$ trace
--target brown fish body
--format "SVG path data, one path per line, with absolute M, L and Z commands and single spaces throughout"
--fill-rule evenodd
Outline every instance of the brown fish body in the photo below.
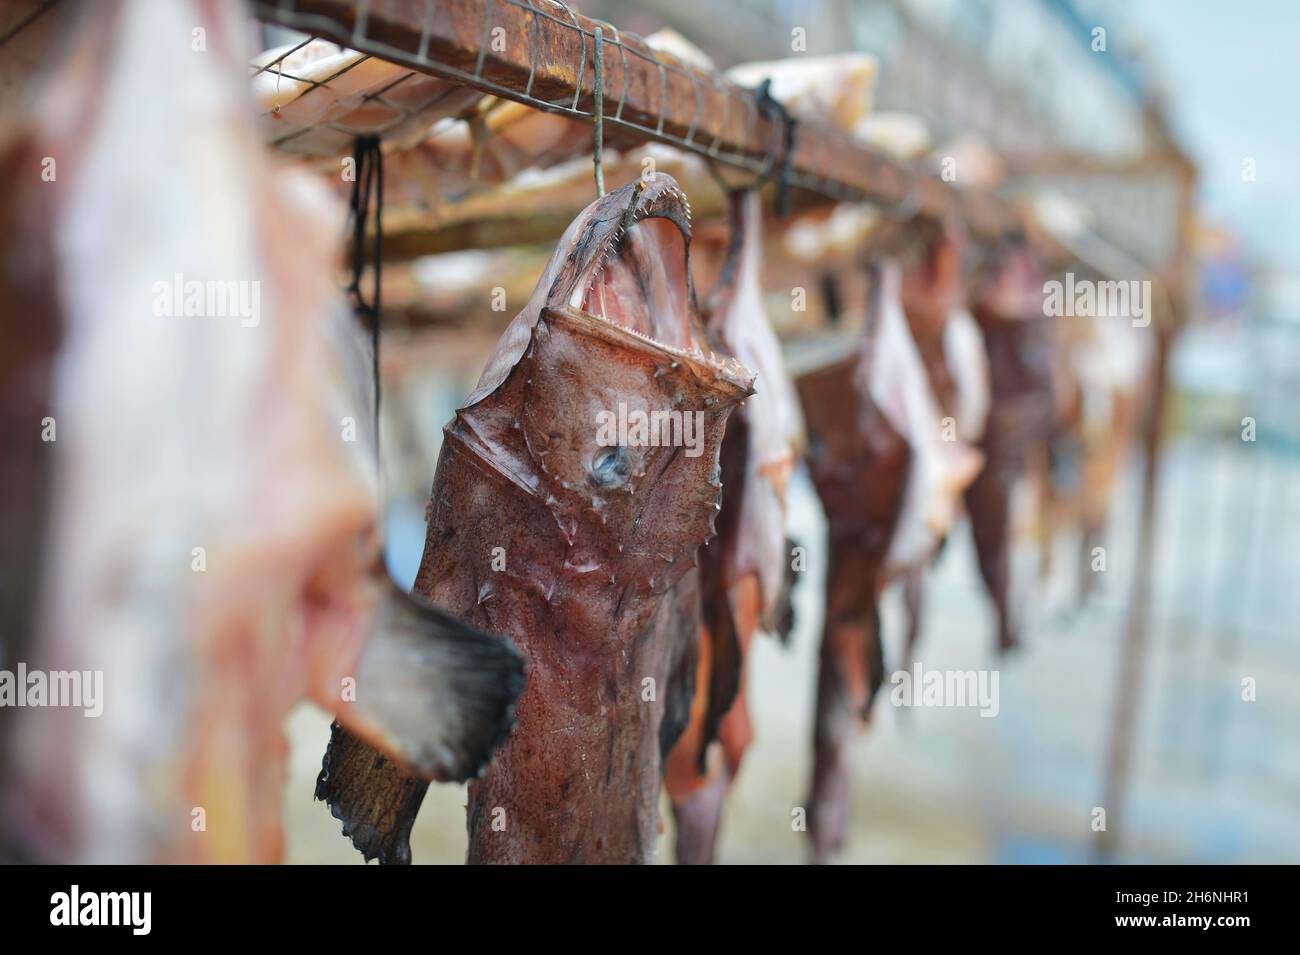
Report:
M 814 734 L 814 769 L 808 807 L 814 857 L 822 862 L 842 846 L 849 820 L 849 750 L 883 680 L 885 666 L 879 615 L 879 594 L 890 580 L 902 577 L 912 614 L 907 640 L 909 655 L 919 633 L 922 580 L 927 567 L 955 519 L 961 495 L 983 463 L 969 442 L 983 425 L 977 384 L 987 373 L 979 354 L 973 369 L 963 328 L 953 340 L 953 318 L 961 297 L 960 237 L 944 227 L 930 227 L 892 237 L 870 268 L 870 299 L 866 334 L 860 354 L 802 377 L 798 383 L 810 434 L 809 469 L 827 517 L 830 540 Z
M 564 491 L 541 478 L 536 491 L 526 491 L 483 460 L 486 453 L 498 464 L 546 443 L 545 422 L 591 419 L 570 406 L 588 397 L 560 391 L 557 384 L 592 369 L 622 396 L 662 393 L 653 402 L 674 403 L 682 381 L 654 360 L 629 364 L 620 344 L 595 340 L 566 327 L 573 319 L 543 314 L 536 345 L 493 396 L 503 407 L 526 409 L 519 423 L 493 409 L 464 409 L 450 427 L 431 502 L 428 541 L 415 589 L 483 629 L 512 635 L 530 661 L 530 682 L 516 715 L 516 729 L 485 774 L 471 789 L 469 862 L 648 862 L 657 834 L 662 703 L 676 659 L 692 650 L 694 552 L 706 531 L 718 490 L 714 473 L 727 405 L 711 412 L 704 453 L 692 460 L 665 447 L 650 468 L 675 470 L 645 490 L 595 502 L 563 502 Z M 504 547 L 504 570 L 490 570 L 494 547 Z M 646 679 L 658 690 L 651 701 L 644 699 Z M 678 484 L 694 488 L 679 499 Z
M 964 309 L 965 289 L 963 262 L 965 235 L 956 221 L 941 223 L 921 223 L 910 243 L 913 254 L 904 260 L 900 297 L 906 321 L 938 413 L 945 440 L 972 449 L 984 432 L 990 403 L 989 368 L 977 323 Z M 908 566 L 894 568 L 903 581 L 908 620 L 902 669 L 909 669 L 917 647 L 922 627 L 925 581 L 937 550 Z M 967 486 L 974 477 L 973 472 L 965 480 Z
M 906 319 L 939 407 L 945 415 L 954 415 L 958 406 L 957 383 L 943 342 L 950 316 L 962 298 L 960 235 L 953 226 L 920 228 L 922 244 L 919 260 L 905 265 L 901 283 L 901 300 Z
M 809 462 L 812 479 L 826 513 L 829 532 L 825 616 L 819 654 L 814 737 L 814 771 L 808 803 L 809 825 L 816 860 L 824 860 L 841 847 L 847 830 L 849 807 L 849 750 L 885 677 L 878 606 L 887 553 L 901 511 L 911 465 L 911 451 L 904 436 L 894 429 L 868 396 L 859 394 L 853 384 L 858 375 L 854 360 L 803 377 L 798 381 L 810 438 Z
M 529 656 L 532 679 L 518 711 L 517 728 L 470 796 L 470 862 L 650 862 L 659 826 L 656 804 L 662 773 L 662 749 L 682 728 L 665 724 L 665 693 L 689 691 L 668 684 L 692 652 L 699 617 L 695 567 L 697 548 L 710 533 L 719 495 L 718 456 L 727 414 L 743 393 L 733 382 L 717 389 L 717 369 L 701 362 L 677 362 L 604 320 L 547 308 L 535 328 L 532 344 L 488 402 L 463 410 L 448 431 L 450 457 L 435 482 L 428 545 L 416 588 L 453 609 L 472 598 L 471 618 L 490 630 L 511 633 Z M 645 449 L 625 490 L 583 487 L 571 462 L 572 439 L 596 413 L 621 403 L 642 408 L 706 409 L 703 452 L 692 458 L 680 449 Z M 464 499 L 480 493 L 473 469 L 453 466 L 462 440 L 497 463 L 525 461 L 514 473 L 540 474 L 536 489 L 503 488 L 511 533 L 505 572 L 481 579 L 457 555 L 501 537 L 500 511 L 479 509 L 483 523 L 466 526 Z M 673 331 L 657 322 L 646 333 L 672 339 Z M 694 341 L 694 327 L 677 340 Z
M 998 618 L 998 648 L 1006 652 L 1020 643 L 1010 605 L 1010 498 L 1015 485 L 1024 473 L 1031 454 L 1045 446 L 1053 426 L 1051 327 L 1041 308 L 1042 273 L 1027 246 L 1012 251 L 998 266 L 993 276 L 977 294 L 974 314 L 984 336 L 992 382 L 992 401 L 981 447 L 987 463 L 965 494 L 981 574 L 995 606 Z
M 447 427 L 429 505 L 427 545 L 414 589 L 468 623 L 509 636 L 528 658 L 529 676 L 514 730 L 470 792 L 468 862 L 650 862 L 659 826 L 657 804 L 664 753 L 680 733 L 688 712 L 699 618 L 696 553 L 712 532 L 719 494 L 718 456 L 727 415 L 749 392 L 751 377 L 739 363 L 707 356 L 688 277 L 689 210 L 671 177 L 657 174 L 618 190 L 588 207 L 568 229 L 531 300 L 505 333 L 472 396 Z M 341 817 L 368 821 L 357 847 L 386 861 L 409 861 L 404 835 L 419 799 L 407 802 L 400 773 L 384 772 L 355 787 L 358 803 L 333 806 Z M 698 423 L 690 443 L 650 442 L 599 434 L 602 423 L 657 412 Z
M 1054 420 L 1050 398 L 1052 385 L 1049 319 L 1044 317 L 1004 318 L 984 308 L 978 308 L 975 313 L 984 335 L 994 384 L 987 436 L 982 446 L 990 458 L 989 469 L 999 471 L 999 481 L 1013 478 L 1023 470 L 1027 454 L 1051 431 Z
M 849 807 L 849 750 L 883 680 L 884 669 L 878 603 L 884 583 L 886 561 L 902 509 L 914 457 L 905 435 L 894 427 L 863 384 L 863 367 L 871 367 L 880 303 L 878 281 L 872 283 L 872 299 L 864 347 L 859 354 L 800 377 L 797 382 L 809 435 L 808 461 L 811 477 L 827 517 L 829 544 L 825 616 L 820 648 L 814 733 L 814 770 L 808 802 L 809 826 L 816 860 L 823 861 L 841 847 L 847 830 Z

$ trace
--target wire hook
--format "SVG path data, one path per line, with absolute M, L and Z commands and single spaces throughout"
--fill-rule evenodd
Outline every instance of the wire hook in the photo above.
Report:
M 727 182 L 718 170 L 712 157 L 706 157 L 705 162 L 706 169 L 724 196 L 729 194 L 737 189 Z M 738 187 L 742 189 L 747 188 L 754 188 L 761 184 L 761 180 L 756 180 L 747 187 Z
M 352 298 L 355 312 L 370 318 L 371 326 L 374 435 L 377 466 L 380 462 L 380 416 L 381 384 L 379 363 L 382 307 L 381 302 L 383 243 L 383 155 L 380 140 L 374 136 L 356 137 L 354 144 L 354 178 L 350 202 L 352 234 L 352 277 L 346 291 Z M 372 271 L 373 288 L 370 300 L 366 301 L 361 285 L 366 262 L 366 227 L 372 208 L 374 219 Z
M 771 78 L 767 77 L 761 82 L 754 94 L 760 113 L 769 118 L 778 118 L 781 122 L 781 154 L 778 168 L 776 156 L 769 153 L 768 166 L 760 181 L 770 181 L 775 173 L 777 182 L 776 213 L 779 218 L 785 218 L 789 212 L 789 166 L 795 143 L 797 121 L 783 104 L 771 94 Z
M 604 92 L 603 88 L 604 74 L 603 30 L 598 25 L 594 31 L 594 149 L 593 162 L 596 185 L 599 197 L 603 197 L 606 193 L 603 169 L 603 106 Z

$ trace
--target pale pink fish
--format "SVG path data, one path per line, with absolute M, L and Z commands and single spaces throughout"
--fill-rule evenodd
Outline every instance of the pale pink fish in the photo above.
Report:
M 521 678 L 515 651 L 408 600 L 378 573 L 377 486 L 366 423 L 370 415 L 365 344 L 335 285 L 344 223 L 338 203 L 305 174 L 275 170 L 266 157 L 247 92 L 240 5 L 120 0 L 85 6 L 70 50 L 36 105 L 25 135 L 57 163 L 57 179 L 29 186 L 48 190 L 50 214 L 27 240 L 37 255 L 53 260 L 65 336 L 52 397 L 58 432 L 50 535 L 32 667 L 103 674 L 98 717 L 73 709 L 25 710 L 17 729 L 15 778 L 4 781 L 28 855 L 55 861 L 275 861 L 282 850 L 280 808 L 286 776 L 283 718 L 299 701 L 310 698 L 427 777 L 464 778 L 474 773 L 503 733 Z M 206 31 L 206 52 L 190 49 L 195 28 Z M 169 96 L 157 96 L 158 77 L 167 77 Z
M 976 445 L 983 436 L 992 400 L 990 373 L 983 335 L 978 324 L 966 308 L 959 307 L 950 311 L 943 333 L 944 358 L 954 380 L 956 395 L 955 419 L 957 437 L 967 444 Z
M 860 384 L 880 408 L 892 426 L 907 438 L 913 456 L 902 508 L 886 560 L 887 575 L 920 564 L 929 558 L 955 522 L 964 488 L 976 477 L 983 462 L 982 454 L 963 441 L 946 439 L 942 412 L 935 397 L 923 363 L 904 314 L 900 295 L 901 273 L 897 262 L 885 261 L 880 268 L 881 308 L 873 361 L 862 368 Z
M 730 583 L 749 573 L 757 573 L 761 584 L 763 616 L 771 613 L 787 572 L 785 490 L 803 443 L 803 421 L 799 402 L 783 360 L 780 345 L 765 310 L 762 285 L 761 196 L 756 190 L 734 192 L 730 198 L 733 242 L 740 243 L 729 259 L 708 323 L 709 331 L 745 366 L 756 373 L 755 393 L 736 413 L 746 424 L 748 435 L 745 482 L 741 502 L 740 532 L 726 570 Z

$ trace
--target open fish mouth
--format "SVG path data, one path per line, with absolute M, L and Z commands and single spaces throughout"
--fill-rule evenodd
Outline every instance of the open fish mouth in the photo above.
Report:
M 684 196 L 674 187 L 662 188 L 656 196 L 638 183 L 634 184 L 631 200 L 624 208 L 616 228 L 601 238 L 570 297 L 569 304 L 595 316 L 677 349 L 688 349 L 694 344 L 690 320 L 694 310 L 688 271 L 689 209 Z
M 704 364 L 713 374 L 748 382 L 753 376 L 731 357 L 713 354 L 700 322 L 689 269 L 690 209 L 688 201 L 671 176 L 656 174 L 638 180 L 600 199 L 589 208 L 586 224 L 574 247 L 570 264 L 551 289 L 550 302 L 553 309 L 561 303 L 623 331 L 672 356 Z

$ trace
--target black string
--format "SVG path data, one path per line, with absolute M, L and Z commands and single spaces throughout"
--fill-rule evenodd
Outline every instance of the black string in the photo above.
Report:
M 828 270 L 822 273 L 820 281 L 823 300 L 829 322 L 832 326 L 838 325 L 841 318 L 842 302 L 837 278 L 834 272 Z
M 870 258 L 865 264 L 865 270 L 869 281 L 866 320 L 864 324 L 865 337 L 869 340 L 874 340 L 881 320 L 881 313 L 883 306 L 883 289 L 884 271 L 879 261 Z
M 790 161 L 794 148 L 798 121 L 779 100 L 770 93 L 771 79 L 766 77 L 756 90 L 756 100 L 759 112 L 767 118 L 778 117 L 782 120 L 782 152 L 777 176 L 778 190 L 776 200 L 776 215 L 780 218 L 785 218 L 789 212 L 789 185 L 788 178 Z M 762 178 L 769 179 L 776 168 L 774 164 Z
M 376 460 L 379 467 L 381 382 L 380 378 L 381 282 L 382 262 L 383 158 L 378 137 L 358 137 L 354 144 L 354 180 L 350 203 L 350 212 L 353 232 L 352 247 L 352 280 L 346 291 L 351 297 L 356 314 L 369 318 L 372 344 L 372 374 L 374 394 L 374 433 Z M 373 269 L 371 298 L 367 301 L 360 287 L 366 262 L 365 237 L 373 197 L 374 210 L 373 251 L 371 258 Z

